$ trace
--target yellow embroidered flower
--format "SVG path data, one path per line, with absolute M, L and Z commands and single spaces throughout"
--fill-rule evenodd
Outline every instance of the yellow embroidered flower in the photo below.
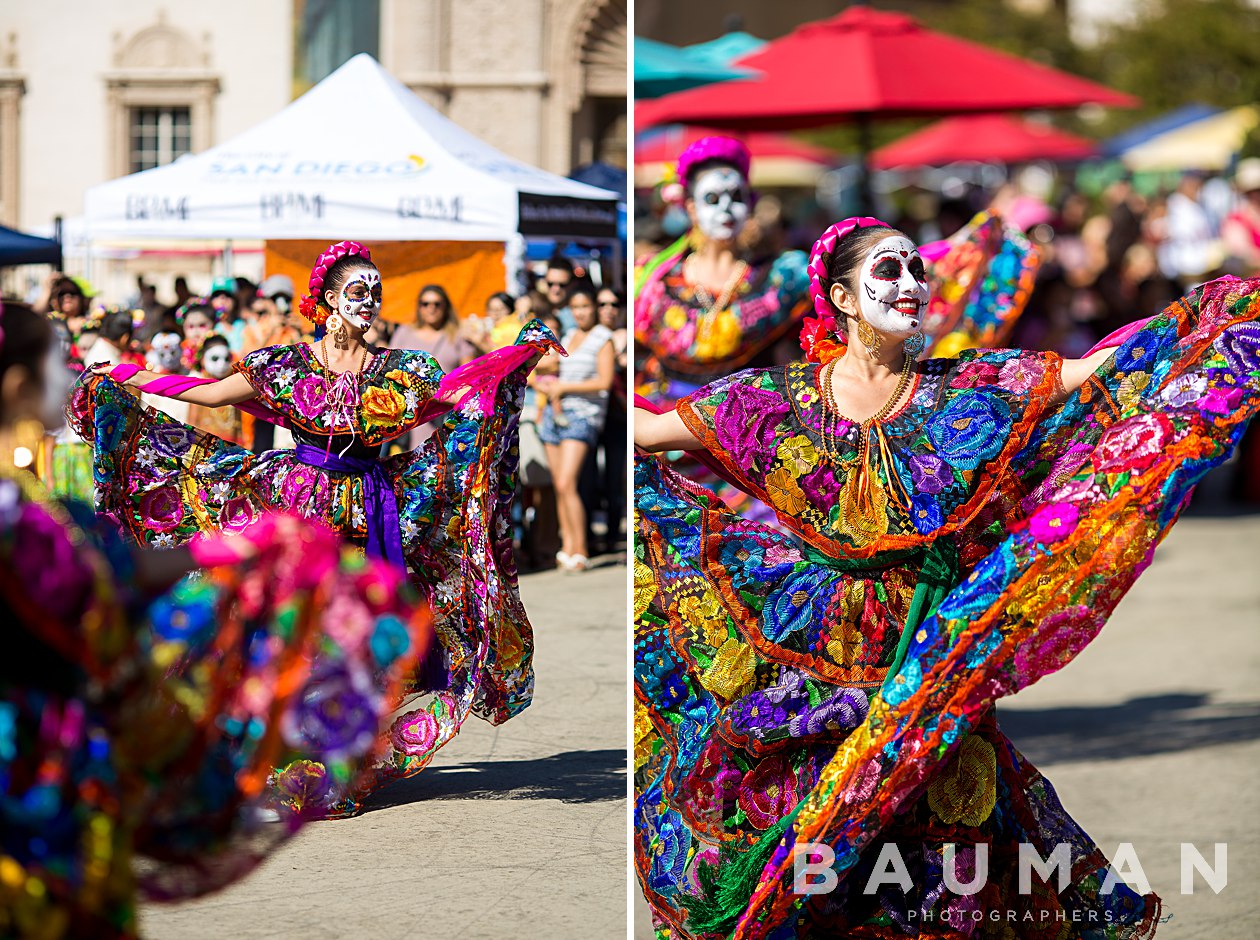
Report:
M 636 558 L 634 562 L 634 616 L 636 620 L 646 611 L 657 592 L 657 585 L 651 568 Z
M 687 316 L 685 310 L 677 305 L 668 307 L 664 315 L 664 324 L 668 329 L 677 331 L 682 329 L 687 324 Z
M 808 503 L 805 495 L 788 469 L 781 466 L 766 476 L 766 487 L 774 506 L 790 515 L 796 515 L 804 511 Z
M 634 728 L 635 737 L 634 756 L 636 771 L 642 767 L 652 755 L 655 745 L 659 738 L 651 721 L 648 710 L 642 703 L 636 702 Z
M 405 409 L 405 400 L 401 394 L 391 389 L 376 387 L 370 387 L 363 391 L 361 399 L 361 408 L 365 424 L 387 426 L 398 423 Z
M 727 640 L 718 652 L 709 668 L 700 675 L 700 682 L 705 688 L 714 694 L 728 701 L 738 698 L 749 690 L 755 675 L 756 655 L 751 647 L 736 639 L 732 638 Z
M 526 651 L 518 630 L 510 621 L 503 619 L 499 625 L 497 648 L 499 663 L 503 670 L 509 672 L 518 668 L 525 659 Z
M 803 435 L 797 434 L 781 442 L 776 451 L 778 458 L 788 470 L 793 478 L 797 478 L 813 469 L 818 463 L 817 451 L 811 441 Z
M 400 370 L 392 370 L 384 374 L 386 379 L 393 381 L 406 388 L 411 388 L 413 383 L 412 376 L 407 372 Z
M 967 735 L 950 762 L 928 788 L 928 805 L 944 824 L 962 823 L 967 826 L 977 827 L 986 820 L 992 812 L 996 801 L 996 783 L 997 773 L 995 752 L 991 744 L 976 735 Z
M 742 337 L 742 329 L 738 319 L 732 311 L 728 309 L 718 314 L 704 338 L 708 348 L 704 357 L 710 359 L 722 359 L 730 357 L 738 350 Z
M 1132 372 L 1125 375 L 1121 381 L 1117 394 L 1118 401 L 1122 408 L 1129 408 L 1139 400 L 1144 389 L 1150 384 L 1150 374 L 1145 372 Z
M 706 593 L 702 595 L 685 597 L 679 603 L 679 614 L 688 625 L 698 629 L 706 643 L 714 647 L 721 647 L 726 641 L 728 634 L 725 614 L 716 598 L 712 594 Z

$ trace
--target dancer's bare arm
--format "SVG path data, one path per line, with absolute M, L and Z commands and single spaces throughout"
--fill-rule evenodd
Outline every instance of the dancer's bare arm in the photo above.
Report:
M 221 380 L 206 384 L 195 386 L 177 394 L 164 396 L 177 400 L 207 407 L 220 407 L 240 403 L 257 397 L 257 393 L 244 376 L 238 372 Z M 128 387 L 138 387 L 162 377 L 157 373 L 146 370 L 141 370 L 121 384 Z M 112 366 L 97 367 L 94 371 L 108 373 Z
M 701 444 L 686 426 L 678 413 L 671 410 L 658 415 L 641 408 L 634 408 L 634 439 L 636 447 L 647 452 L 656 452 L 672 450 L 694 450 L 701 449 Z
M 1115 350 L 1114 348 L 1105 348 L 1085 358 L 1064 360 L 1062 364 L 1061 378 L 1063 390 L 1056 398 L 1060 401 L 1065 400 L 1068 395 L 1080 388 L 1089 377 L 1095 373 Z

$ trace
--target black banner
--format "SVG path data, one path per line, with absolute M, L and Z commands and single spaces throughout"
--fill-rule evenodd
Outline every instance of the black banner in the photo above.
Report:
M 525 236 L 544 236 L 562 238 L 616 238 L 618 234 L 618 216 L 616 199 L 596 200 L 520 192 L 518 233 Z

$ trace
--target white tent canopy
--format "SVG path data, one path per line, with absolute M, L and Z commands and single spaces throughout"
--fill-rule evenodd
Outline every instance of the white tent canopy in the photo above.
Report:
M 308 239 L 507 241 L 517 235 L 568 238 L 616 238 L 618 195 L 536 169 L 500 153 L 447 119 L 389 74 L 370 55 L 359 54 L 269 120 L 220 145 L 161 167 L 93 186 L 86 194 L 84 224 L 89 239 Z

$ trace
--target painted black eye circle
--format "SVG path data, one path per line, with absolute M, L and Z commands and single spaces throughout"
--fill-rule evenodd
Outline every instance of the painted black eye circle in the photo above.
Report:
M 891 281 L 899 279 L 901 272 L 901 263 L 896 257 L 885 257 L 876 262 L 871 271 L 871 276 L 878 279 Z
M 922 282 L 926 282 L 926 274 L 924 264 L 920 257 L 913 257 L 908 261 L 907 268 L 912 277 L 917 281 Z

